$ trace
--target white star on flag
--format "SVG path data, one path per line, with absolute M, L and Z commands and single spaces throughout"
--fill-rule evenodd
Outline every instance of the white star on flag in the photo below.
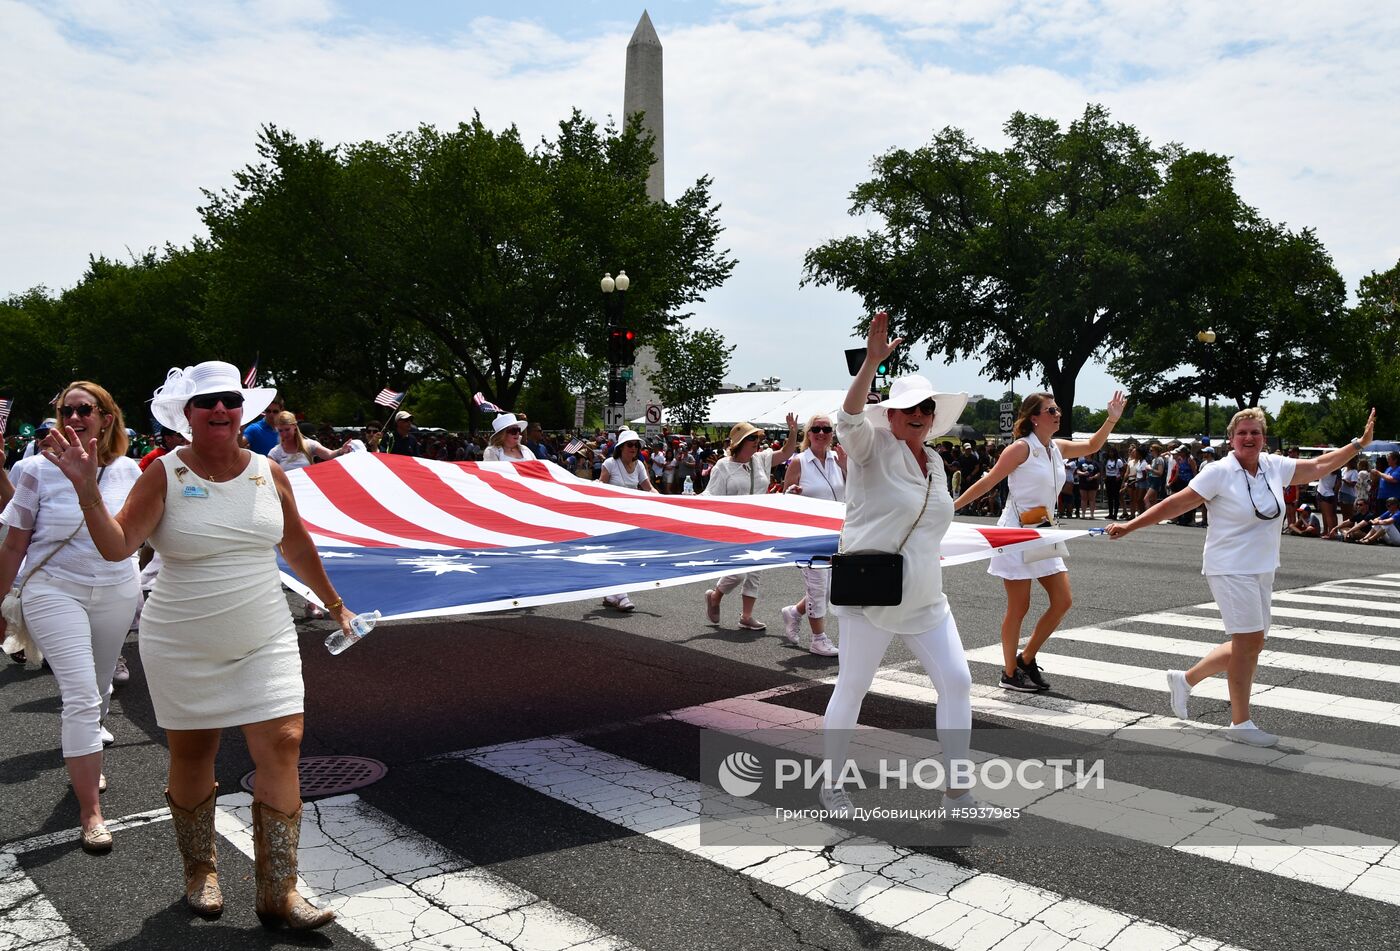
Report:
M 364 556 L 347 552 L 341 552 L 324 550 L 320 552 L 320 558 L 325 559 L 334 558 L 351 559 L 360 558 Z
M 788 552 L 777 551 L 770 547 L 770 548 L 759 550 L 747 550 L 744 554 L 733 556 L 732 561 L 759 561 L 780 559 L 787 556 Z
M 437 556 L 425 556 L 409 559 L 397 559 L 398 564 L 415 568 L 414 573 L 432 573 L 439 575 L 446 573 L 460 572 L 475 574 L 477 570 L 490 567 L 460 560 L 465 556 L 455 555 L 441 555 Z

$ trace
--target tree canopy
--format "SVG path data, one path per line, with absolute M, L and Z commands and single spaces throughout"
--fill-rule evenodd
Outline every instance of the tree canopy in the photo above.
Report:
M 806 255 L 804 282 L 855 291 L 869 311 L 884 309 L 891 314 L 892 332 L 925 345 L 929 358 L 980 359 L 993 380 L 1029 374 L 1043 379 L 1062 406 L 1073 406 L 1077 374 L 1090 359 L 1132 354 L 1133 387 L 1177 365 L 1191 335 L 1211 322 L 1220 333 L 1234 313 L 1254 319 L 1294 285 L 1283 267 L 1290 253 L 1310 266 L 1308 291 L 1288 301 L 1311 321 L 1336 312 L 1335 277 L 1311 234 L 1285 235 L 1260 220 L 1237 196 L 1227 158 L 1174 145 L 1155 147 L 1132 125 L 1112 121 L 1103 106 L 1091 105 L 1065 129 L 1053 120 L 1016 112 L 1003 127 L 1011 145 L 1000 151 L 977 146 L 961 129 L 946 128 L 920 149 L 893 149 L 873 161 L 874 177 L 853 190 L 851 214 L 879 218 L 877 229 L 824 243 Z M 1231 294 L 1242 261 L 1250 260 L 1250 237 L 1277 251 L 1275 257 L 1257 250 L 1251 280 Z M 1262 374 L 1222 392 L 1249 394 Z M 1280 360 L 1272 380 L 1290 372 Z M 1156 344 L 1139 356 L 1143 340 Z M 1153 392 L 1166 401 L 1180 394 Z
M 559 125 L 558 135 L 528 150 L 514 128 L 492 133 L 478 118 L 445 132 L 429 126 L 376 141 L 329 148 L 270 126 L 259 137 L 260 163 L 239 172 L 234 189 L 207 194 L 202 212 L 220 256 L 218 310 L 256 325 L 266 338 L 318 343 L 323 359 L 290 365 L 263 351 L 278 375 L 334 376 L 368 389 L 418 374 L 460 381 L 501 405 L 512 405 L 530 375 L 575 353 L 600 362 L 607 329 L 597 285 L 603 271 L 630 270 L 629 317 L 643 342 L 656 339 L 685 316 L 684 309 L 725 280 L 735 263 L 717 244 L 721 232 L 708 178 L 701 178 L 673 203 L 651 203 L 644 192 L 651 144 L 635 117 L 622 131 L 602 129 L 576 111 Z M 379 346 L 357 348 L 367 331 Z
M 730 358 L 735 346 L 725 345 L 723 337 L 712 329 L 690 330 L 679 328 L 661 338 L 656 347 L 658 372 L 649 374 L 650 381 L 668 414 L 668 418 L 684 430 L 705 423 L 715 394 L 728 371 Z

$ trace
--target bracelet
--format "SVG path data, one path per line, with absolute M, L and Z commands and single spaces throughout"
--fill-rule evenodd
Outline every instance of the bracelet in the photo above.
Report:
M 103 498 L 99 495 L 94 500 L 86 504 L 80 504 L 80 511 L 86 511 L 96 507 L 103 502 Z
M 325 608 L 327 612 L 332 612 L 337 610 L 342 607 L 344 604 L 343 598 L 337 597 L 335 600 L 326 604 Z
M 1358 450 L 1362 449 L 1363 444 L 1359 438 L 1354 438 L 1350 440 L 1350 444 Z

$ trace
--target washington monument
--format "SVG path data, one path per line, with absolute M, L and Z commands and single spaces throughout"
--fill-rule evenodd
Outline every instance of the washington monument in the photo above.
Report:
M 645 9 L 627 46 L 623 106 L 624 122 L 638 112 L 643 113 L 642 125 L 654 138 L 653 148 L 655 160 L 650 169 L 647 184 L 648 198 L 656 203 L 664 201 L 663 79 L 662 45 Z M 636 373 L 629 387 L 624 416 L 628 421 L 642 416 L 648 403 L 659 402 L 649 378 L 659 371 L 655 350 L 652 346 L 643 346 L 637 353 Z

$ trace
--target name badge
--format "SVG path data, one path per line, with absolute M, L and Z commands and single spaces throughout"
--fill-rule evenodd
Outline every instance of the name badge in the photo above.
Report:
M 208 498 L 209 494 L 207 489 L 201 486 L 193 485 L 187 485 L 183 487 L 183 496 L 189 498 Z

